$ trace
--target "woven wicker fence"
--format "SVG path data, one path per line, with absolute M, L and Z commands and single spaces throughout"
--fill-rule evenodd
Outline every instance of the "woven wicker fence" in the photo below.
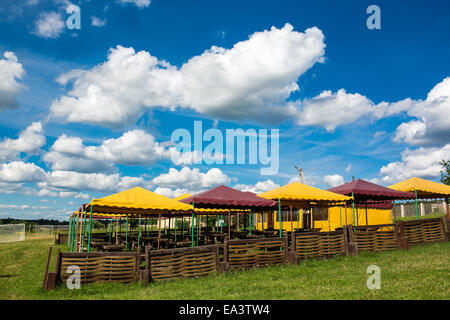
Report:
M 68 272 L 68 268 L 74 266 L 80 269 L 80 283 L 85 283 L 100 282 L 107 281 L 129 283 L 135 281 L 139 276 L 139 252 L 93 252 L 89 253 L 85 252 L 78 253 L 66 252 L 62 253 L 59 249 L 56 260 L 56 268 L 55 272 L 48 272 L 52 249 L 50 247 L 44 279 L 44 289 L 52 289 L 60 282 L 64 282 L 73 274 L 72 271 Z
M 296 253 L 297 258 L 300 260 L 308 258 L 325 258 L 337 255 L 342 255 L 346 253 L 346 240 L 344 231 L 332 231 L 330 232 L 307 232 L 309 233 L 302 232 L 292 233 L 292 244 L 291 251 Z
M 354 227 L 353 236 L 356 243 L 358 247 L 358 251 L 369 251 L 374 252 L 387 251 L 392 250 L 399 249 L 398 237 L 398 233 L 397 226 L 393 224 L 386 224 L 384 225 L 378 225 L 362 226 Z
M 228 267 L 232 269 L 245 269 L 255 267 L 284 264 L 287 262 L 288 240 L 287 235 L 283 236 L 285 237 L 279 238 L 249 239 L 224 241 L 224 260 Z
M 219 257 L 219 245 L 204 246 L 189 248 L 183 248 L 151 251 L 147 248 L 145 253 L 146 265 L 143 277 L 143 281 L 159 281 L 183 278 L 194 278 L 206 276 L 213 273 L 222 271 L 222 266 Z
M 408 221 L 399 221 L 399 227 L 401 236 L 406 237 L 411 245 L 429 243 L 443 241 L 447 241 L 447 234 L 445 228 L 445 222 L 443 217 L 439 218 L 427 219 L 420 220 Z

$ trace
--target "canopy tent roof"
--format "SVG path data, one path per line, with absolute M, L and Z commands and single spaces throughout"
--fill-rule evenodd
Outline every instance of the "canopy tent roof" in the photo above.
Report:
M 275 199 L 295 201 L 308 202 L 312 202 L 316 204 L 329 204 L 343 203 L 353 198 L 346 196 L 331 192 L 320 189 L 297 182 L 292 183 L 260 194 L 258 196 L 268 199 Z
M 414 194 L 390 189 L 367 181 L 361 179 L 357 179 L 357 180 L 347 183 L 341 185 L 327 190 L 328 191 L 344 195 L 350 195 L 354 194 L 354 198 L 356 203 L 362 203 L 368 202 L 392 200 L 407 199 L 412 199 L 415 197 Z
M 196 209 L 197 208 L 232 209 L 254 209 L 252 210 L 273 208 L 278 204 L 274 201 L 265 199 L 250 193 L 240 191 L 223 185 L 186 198 L 179 200 L 184 203 L 192 203 Z
M 188 193 L 186 193 L 179 196 L 172 199 L 175 200 L 179 201 L 186 198 L 191 197 L 192 195 Z
M 376 209 L 392 209 L 393 205 L 393 201 L 380 201 L 374 202 L 368 201 L 367 204 L 367 208 Z M 355 204 L 356 207 L 365 207 L 365 204 Z
M 450 196 L 450 186 L 435 182 L 415 177 L 414 177 L 390 186 L 389 188 L 400 191 L 409 192 L 414 192 L 416 189 L 418 198 L 446 198 Z
M 92 211 L 100 214 L 114 214 L 137 215 L 142 214 L 146 215 L 151 214 L 160 214 L 172 212 L 192 212 L 193 208 L 191 205 L 180 202 L 155 193 L 140 187 L 137 187 L 98 199 L 94 199 L 87 205 L 92 205 Z

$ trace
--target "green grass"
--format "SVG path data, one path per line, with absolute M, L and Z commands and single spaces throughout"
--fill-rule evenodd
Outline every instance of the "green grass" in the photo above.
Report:
M 419 214 L 419 220 L 426 219 L 437 218 L 444 217 L 447 215 L 444 213 L 433 213 L 435 214 L 431 214 L 424 216 L 420 216 Z M 412 217 L 397 217 L 397 220 L 409 221 L 416 220 L 416 217 L 414 216 L 410 216 Z
M 140 283 L 126 284 L 104 283 L 85 285 L 79 290 L 69 290 L 63 285 L 54 290 L 46 292 L 41 288 L 50 240 L 35 240 L 0 245 L 0 299 L 192 299 L 196 300 L 211 299 L 446 299 L 450 298 L 450 242 L 414 246 L 408 251 L 395 251 L 380 253 L 361 253 L 356 257 L 338 257 L 326 260 L 315 260 L 305 261 L 295 266 L 280 266 L 244 271 L 239 271 L 213 275 L 205 278 L 177 280 L 146 285 Z M 381 269 L 381 290 L 370 290 L 365 286 L 368 276 L 366 272 L 368 265 L 377 264 Z M 54 270 L 54 254 L 50 270 Z M 56 247 L 66 250 L 64 244 Z

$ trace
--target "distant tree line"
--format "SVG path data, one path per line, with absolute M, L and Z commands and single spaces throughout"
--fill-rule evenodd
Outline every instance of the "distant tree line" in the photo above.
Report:
M 36 219 L 32 220 L 24 219 L 18 219 L 7 217 L 9 218 L 6 218 L 0 219 L 0 224 L 25 224 L 25 226 L 26 230 L 30 230 L 30 226 L 37 225 L 68 225 L 68 224 L 67 220 L 62 222 L 57 220 L 43 219 Z

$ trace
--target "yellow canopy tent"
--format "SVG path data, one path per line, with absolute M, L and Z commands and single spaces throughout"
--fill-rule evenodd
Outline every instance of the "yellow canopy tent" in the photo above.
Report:
M 416 177 L 414 177 L 390 186 L 388 187 L 397 191 L 410 192 L 417 192 L 418 198 L 446 198 L 450 196 L 450 186 L 435 182 L 423 179 Z
M 80 226 L 80 230 L 83 229 L 83 233 L 82 241 L 84 244 L 84 232 L 86 221 L 87 211 L 90 211 L 89 231 L 88 251 L 90 251 L 90 245 L 92 218 L 111 217 L 118 220 L 122 217 L 126 217 L 128 225 L 128 217 L 139 217 L 139 226 L 141 223 L 141 215 L 146 216 L 161 214 L 183 213 L 192 212 L 193 208 L 191 205 L 180 202 L 155 193 L 140 187 L 135 187 L 121 192 L 98 199 L 94 199 L 88 204 L 83 205 L 80 211 L 78 209 L 78 216 L 82 216 L 84 211 L 84 224 L 82 220 Z M 82 249 L 80 244 L 80 251 Z M 139 235 L 140 237 L 140 228 Z
M 192 194 L 187 193 L 183 194 L 177 197 L 173 198 L 173 199 L 178 201 L 189 197 L 193 195 L 190 195 Z
M 389 188 L 400 191 L 409 192 L 414 192 L 416 196 L 415 202 L 416 204 L 416 217 L 418 220 L 418 212 L 417 199 L 432 199 L 445 198 L 447 219 L 450 220 L 450 216 L 448 206 L 448 199 L 450 196 L 450 186 L 443 184 L 423 179 L 416 177 L 414 177 L 390 186 Z
M 98 199 L 94 199 L 88 204 L 92 206 L 92 211 L 104 213 L 118 214 L 135 215 L 159 214 L 173 212 L 190 212 L 194 209 L 191 205 L 182 203 L 178 201 L 155 193 L 140 187 L 137 187 Z
M 291 214 L 291 225 L 292 223 L 292 206 L 294 205 L 300 208 L 311 208 L 311 205 L 320 207 L 343 204 L 352 199 L 352 197 L 342 195 L 320 189 L 297 182 L 293 182 L 293 183 L 259 194 L 260 197 L 274 200 L 278 200 L 279 206 L 278 210 L 279 218 L 279 224 L 280 236 L 281 234 L 281 205 L 289 205 Z

